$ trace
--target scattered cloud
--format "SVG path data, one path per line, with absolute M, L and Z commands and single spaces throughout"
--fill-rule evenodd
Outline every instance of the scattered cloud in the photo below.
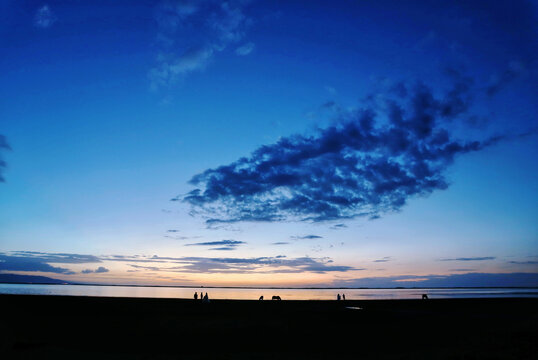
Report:
M 441 259 L 438 261 L 481 261 L 494 260 L 497 258 L 495 257 L 488 256 L 486 257 L 469 257 L 451 258 L 447 258 Z
M 509 261 L 510 264 L 527 265 L 538 265 L 538 261 Z
M 39 28 L 48 28 L 53 25 L 56 21 L 57 19 L 56 17 L 48 5 L 44 5 L 37 10 L 34 17 L 34 25 Z
M 197 243 L 185 244 L 185 246 L 220 246 L 216 248 L 212 248 L 209 250 L 235 250 L 237 246 L 244 244 L 246 244 L 246 242 L 234 240 L 220 240 L 222 241 L 217 241 L 203 242 Z
M 3 158 L 2 154 L 4 151 L 11 150 L 11 148 L 8 143 L 6 138 L 4 135 L 0 134 L 0 182 L 5 182 L 4 173 L 4 171 L 7 166 L 7 164 Z
M 167 232 L 171 233 L 175 233 L 180 231 L 176 229 L 170 229 L 168 230 L 167 231 Z
M 288 258 L 282 255 L 271 257 L 240 258 L 228 257 L 161 257 L 157 256 L 147 257 L 125 257 L 115 261 L 133 262 L 129 265 L 136 269 L 142 269 L 154 271 L 186 273 L 223 273 L 227 274 L 236 273 L 298 273 L 309 272 L 322 274 L 332 272 L 344 272 L 365 270 L 362 268 L 356 268 L 348 266 L 333 265 L 333 260 L 327 257 L 319 258 L 306 257 L 292 258 Z M 136 263 L 157 263 L 158 265 L 153 264 L 149 265 L 141 265 Z
M 527 74 L 528 71 L 524 63 L 520 61 L 511 61 L 503 72 L 494 74 L 491 76 L 490 81 L 486 89 L 486 93 L 490 96 L 492 96 L 496 94 L 517 78 Z
M 272 245 L 286 245 L 290 243 L 288 242 L 276 242 L 272 243 Z
M 292 236 L 289 238 L 296 240 L 307 240 L 320 239 L 324 237 L 317 235 L 305 235 L 303 236 Z
M 341 223 L 339 224 L 335 224 L 331 226 L 330 225 L 330 229 L 334 230 L 338 230 L 343 229 L 349 227 L 345 224 Z
M 109 269 L 101 266 L 94 270 L 88 269 L 83 270 L 80 272 L 84 274 L 95 273 L 104 273 L 109 272 Z
M 158 27 L 157 44 L 159 51 L 155 66 L 148 72 L 153 90 L 171 84 L 193 72 L 203 70 L 216 55 L 230 46 L 244 39 L 246 31 L 251 22 L 244 12 L 247 1 L 235 0 L 223 2 L 215 0 L 194 1 L 190 0 L 178 0 L 174 1 L 163 1 L 157 7 L 155 16 Z M 246 55 L 254 49 L 254 44 L 248 43 L 236 49 L 237 55 Z
M 389 256 L 385 257 L 382 257 L 384 258 L 374 260 L 373 262 L 379 263 L 382 262 L 386 262 L 391 261 L 391 257 Z
M 248 55 L 253 52 L 253 51 L 255 48 L 255 44 L 251 42 L 250 42 L 238 47 L 235 51 L 235 53 L 240 56 L 244 56 Z
M 319 129 L 312 135 L 293 135 L 281 138 L 277 143 L 261 146 L 250 155 L 230 164 L 207 170 L 192 177 L 190 181 L 196 188 L 179 199 L 191 205 L 193 213 L 205 218 L 208 226 L 245 221 L 308 221 L 315 222 L 365 217 L 375 219 L 386 213 L 399 211 L 412 197 L 426 196 L 435 191 L 448 188 L 449 184 L 444 175 L 446 169 L 454 160 L 456 156 L 481 150 L 511 137 L 507 135 L 491 136 L 480 139 L 459 139 L 449 130 L 457 120 L 463 127 L 469 114 L 472 96 L 472 80 L 452 69 L 448 74 L 453 85 L 445 92 L 434 91 L 423 83 L 400 84 L 401 91 L 384 93 L 380 102 L 379 96 L 368 98 L 360 110 L 351 110 L 338 115 L 338 120 L 334 125 Z

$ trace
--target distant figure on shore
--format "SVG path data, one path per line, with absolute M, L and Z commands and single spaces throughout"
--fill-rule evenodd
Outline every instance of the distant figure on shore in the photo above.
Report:
M 345 294 L 342 294 L 342 298 L 345 302 L 345 299 L 346 301 Z
M 279 296 L 272 296 L 272 300 L 281 300 L 281 297 Z
M 422 300 L 428 300 L 428 295 L 426 294 L 422 294 Z
M 262 296 L 264 295 L 260 296 L 259 300 L 264 300 L 264 296 Z
M 208 303 L 210 302 L 208 296 L 208 294 L 207 291 L 202 300 L 203 303 Z
M 196 291 L 194 294 L 194 300 L 197 300 L 198 298 L 198 294 Z
M 341 299 L 341 298 L 340 294 L 337 294 L 337 301 L 340 301 Z

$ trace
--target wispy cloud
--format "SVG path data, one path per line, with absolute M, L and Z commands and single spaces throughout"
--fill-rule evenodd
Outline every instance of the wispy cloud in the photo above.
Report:
M 439 259 L 439 261 L 481 261 L 494 260 L 497 258 L 495 257 L 488 256 L 484 257 L 467 257 L 451 258 L 447 258 Z
M 224 51 L 229 45 L 237 43 L 245 37 L 245 33 L 251 22 L 243 10 L 249 1 L 234 0 L 223 2 L 215 0 L 203 0 L 199 1 L 185 0 L 163 1 L 157 6 L 156 19 L 158 26 L 157 42 L 159 49 L 156 64 L 149 73 L 152 88 L 156 89 L 163 86 L 169 85 L 193 72 L 203 70 L 218 53 Z M 239 55 L 245 55 L 253 50 L 254 44 L 249 43 L 237 49 Z
M 5 182 L 4 173 L 4 171 L 7 166 L 7 164 L 3 158 L 3 152 L 10 150 L 11 150 L 11 148 L 8 143 L 6 138 L 4 135 L 0 134 L 0 182 Z
M 389 256 L 385 257 L 384 257 L 380 259 L 373 260 L 373 262 L 377 262 L 378 263 L 383 262 L 387 262 L 391 260 L 391 257 Z
M 523 265 L 538 265 L 538 261 L 509 261 L 508 263 L 512 264 Z
M 347 228 L 348 226 L 345 224 L 341 223 L 339 224 L 335 224 L 331 226 L 330 225 L 330 229 L 334 230 L 338 230 Z
M 447 167 L 452 164 L 456 156 L 481 150 L 511 136 L 506 135 L 486 137 L 482 139 L 459 139 L 450 130 L 458 120 L 463 127 L 470 114 L 473 84 L 472 80 L 451 69 L 449 75 L 453 85 L 442 94 L 419 82 L 413 85 L 403 83 L 381 96 L 373 96 L 361 105 L 362 109 L 338 113 L 338 122 L 311 135 L 294 135 L 282 138 L 276 143 L 259 147 L 248 157 L 243 157 L 233 163 L 205 171 L 192 177 L 189 183 L 197 187 L 180 199 L 192 206 L 194 213 L 205 217 L 207 226 L 244 221 L 277 221 L 294 220 L 315 222 L 360 217 L 379 218 L 383 213 L 399 211 L 412 197 L 425 196 L 449 186 L 444 174 Z
M 53 25 L 56 21 L 57 19 L 56 17 L 48 5 L 44 5 L 38 9 L 37 10 L 34 17 L 34 24 L 36 27 L 43 28 L 48 28 Z
M 255 48 L 255 44 L 251 42 L 250 42 L 238 47 L 235 51 L 235 52 L 237 55 L 244 56 L 248 55 L 253 52 L 253 51 Z
M 290 243 L 288 242 L 276 242 L 272 243 L 272 245 L 286 245 Z

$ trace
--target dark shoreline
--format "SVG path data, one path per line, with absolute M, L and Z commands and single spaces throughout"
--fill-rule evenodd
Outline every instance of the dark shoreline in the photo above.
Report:
M 212 300 L 208 305 L 195 300 L 175 299 L 88 297 L 44 295 L 0 295 L 0 302 L 2 310 L 0 359 L 48 358 L 159 359 L 303 359 L 327 359 L 339 356 L 348 358 L 465 359 L 536 359 L 538 338 L 538 299 L 525 298 L 479 299 L 392 300 L 349 300 L 345 301 L 303 300 L 286 301 L 228 300 Z M 362 310 L 353 310 L 346 307 L 360 307 Z

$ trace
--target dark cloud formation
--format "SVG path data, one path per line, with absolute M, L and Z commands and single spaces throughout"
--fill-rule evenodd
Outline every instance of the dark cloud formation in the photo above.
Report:
M 317 235 L 305 235 L 303 236 L 292 236 L 289 238 L 296 240 L 310 240 L 317 239 L 321 239 L 324 237 Z
M 360 287 L 383 288 L 406 287 L 421 287 L 425 288 L 434 287 L 534 287 L 538 286 L 538 273 L 467 273 L 465 274 L 435 275 L 408 275 L 385 277 L 376 277 L 336 281 L 332 286 L 347 287 Z
M 109 269 L 101 266 L 94 270 L 88 269 L 83 270 L 80 272 L 84 274 L 95 273 L 104 273 L 109 272 Z
M 488 256 L 484 257 L 467 257 L 453 258 L 449 258 L 441 259 L 438 261 L 481 261 L 494 260 L 497 258 L 495 257 Z
M 22 271 L 45 272 L 70 275 L 75 273 L 66 268 L 59 267 L 55 267 L 49 264 L 42 259 L 37 257 L 27 256 L 15 256 L 3 254 L 0 254 L 0 271 Z
M 5 182 L 4 173 L 4 171 L 7 166 L 7 164 L 3 158 L 3 152 L 10 150 L 11 150 L 11 148 L 8 143 L 6 138 L 4 135 L 0 134 L 0 182 Z
M 446 189 L 449 185 L 444 175 L 446 169 L 458 155 L 481 150 L 502 140 L 506 136 L 495 136 L 482 139 L 458 139 L 451 129 L 457 120 L 462 125 L 468 117 L 472 100 L 473 82 L 455 70 L 451 69 L 447 72 L 453 83 L 444 94 L 434 91 L 423 83 L 399 84 L 400 92 L 392 91 L 384 95 L 381 104 L 372 97 L 358 110 L 340 113 L 338 121 L 335 125 L 320 129 L 312 135 L 293 135 L 281 138 L 277 143 L 260 147 L 248 157 L 244 157 L 230 164 L 207 170 L 194 176 L 190 181 L 196 188 L 180 199 L 193 207 L 193 213 L 205 216 L 207 225 L 245 221 L 280 221 L 284 220 L 319 221 L 347 219 L 364 216 L 374 219 L 385 213 L 400 210 L 410 198 L 428 195 L 437 190 Z
M 94 263 L 100 263 L 101 261 L 99 257 L 92 255 L 87 255 L 63 253 L 48 253 L 33 251 L 13 251 L 15 252 L 4 253 L 0 253 L 0 271 L 26 271 L 47 272 L 70 275 L 75 273 L 67 268 L 53 266 L 49 264 L 71 264 Z

